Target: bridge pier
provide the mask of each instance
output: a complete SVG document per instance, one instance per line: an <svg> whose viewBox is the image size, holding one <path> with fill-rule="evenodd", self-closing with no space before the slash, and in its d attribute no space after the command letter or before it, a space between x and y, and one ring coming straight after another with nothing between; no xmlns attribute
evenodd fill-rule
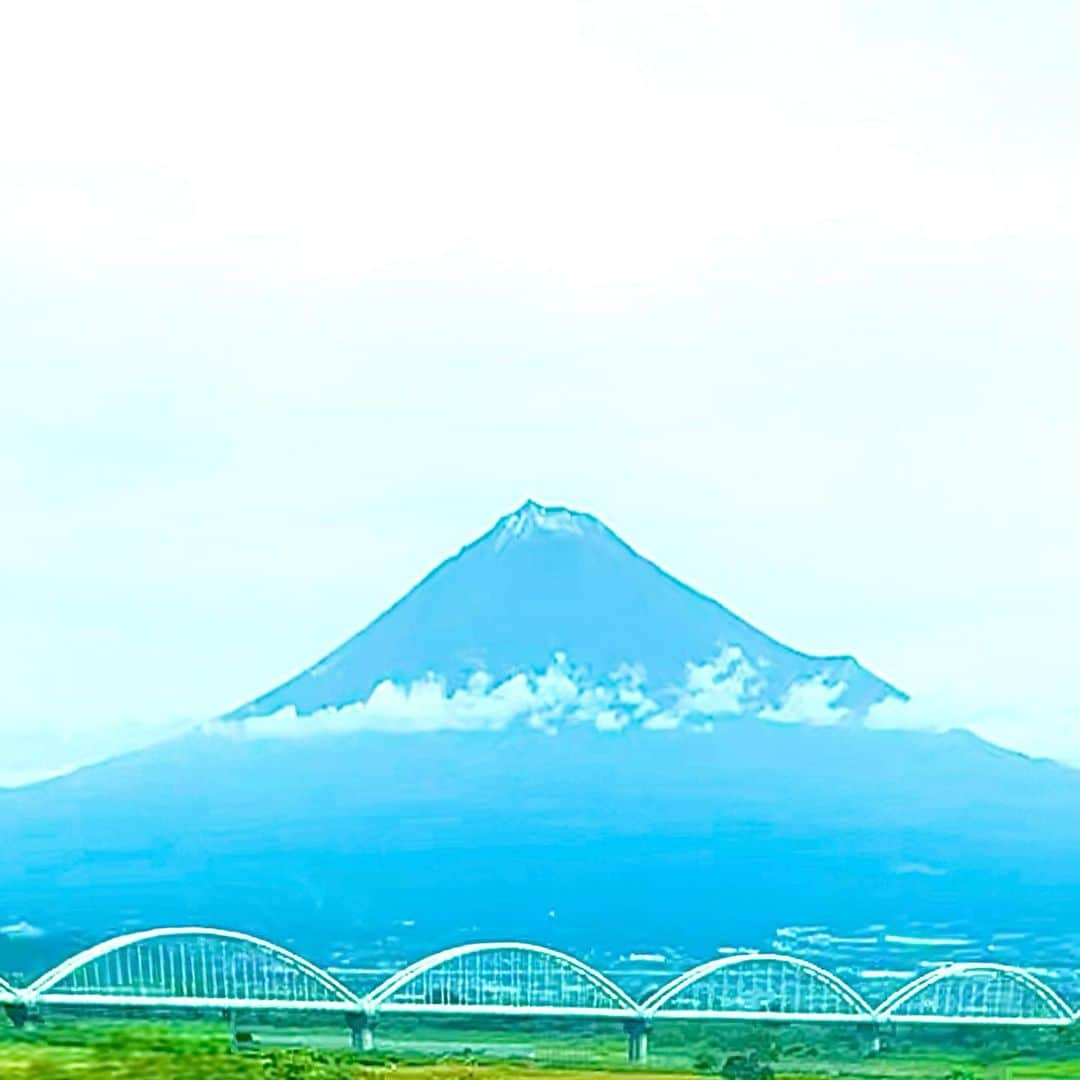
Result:
<svg viewBox="0 0 1080 1080"><path fill-rule="evenodd" d="M229 1028L231 1048L235 1051L244 1051L252 1049L257 1041L254 1033L249 1026L243 1023L235 1010L228 1008L222 1010L221 1016Z"/></svg>
<svg viewBox="0 0 1080 1080"><path fill-rule="evenodd" d="M26 1024L29 1018L29 1010L27 1005L21 1002L10 1002L4 1004L3 1008L8 1018L15 1028L23 1028Z"/></svg>
<svg viewBox="0 0 1080 1080"><path fill-rule="evenodd" d="M350 1030L351 1046L354 1051L367 1053L373 1051L375 1046L374 1036L375 1026L375 1018L367 1013L349 1013L346 1018L346 1023Z"/></svg>
<svg viewBox="0 0 1080 1080"><path fill-rule="evenodd" d="M864 1028L864 1051L867 1056L874 1056L881 1053L892 1031L891 1024L875 1021Z"/></svg>
<svg viewBox="0 0 1080 1080"><path fill-rule="evenodd" d="M647 1062L648 1052L648 1034L651 1027L644 1018L636 1018L625 1022L624 1029L627 1035L627 1058L630 1063L641 1064Z"/></svg>

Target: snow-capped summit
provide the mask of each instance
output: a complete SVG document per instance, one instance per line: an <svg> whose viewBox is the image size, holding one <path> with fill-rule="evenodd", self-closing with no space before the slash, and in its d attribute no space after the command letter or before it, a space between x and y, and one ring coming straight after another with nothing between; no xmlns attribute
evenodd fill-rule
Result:
<svg viewBox="0 0 1080 1080"><path fill-rule="evenodd" d="M813 656L790 649L640 556L597 518L562 507L544 506L529 500L428 575L400 601L349 641L292 680L229 715L226 720L287 714L294 719L321 713L321 723L398 730L505 726L517 721L548 727L580 722L608 729L635 725L666 728L740 717L820 724L858 722L875 703L903 695L848 657ZM348 708L348 717L325 715Z"/></svg>
<svg viewBox="0 0 1080 1080"><path fill-rule="evenodd" d="M502 550L508 543L526 538L538 532L561 533L576 536L582 535L586 528L598 526L594 518L559 507L546 507L530 499L514 512L501 519L496 528L493 540L496 550Z"/></svg>

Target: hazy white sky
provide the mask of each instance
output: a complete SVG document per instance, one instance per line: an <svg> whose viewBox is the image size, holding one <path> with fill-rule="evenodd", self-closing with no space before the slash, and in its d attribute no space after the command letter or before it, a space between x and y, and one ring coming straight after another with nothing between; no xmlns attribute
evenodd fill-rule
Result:
<svg viewBox="0 0 1080 1080"><path fill-rule="evenodd" d="M1080 761L1080 584L1078 244L1080 240L1080 6L1070 2L871 3L405 2L390 4L25 4L8 14L0 49L0 500L0 663L7 776L138 732L224 710L280 681L362 626L432 566L528 496L593 511L650 557L790 644L812 652L843 652L1007 743Z"/></svg>

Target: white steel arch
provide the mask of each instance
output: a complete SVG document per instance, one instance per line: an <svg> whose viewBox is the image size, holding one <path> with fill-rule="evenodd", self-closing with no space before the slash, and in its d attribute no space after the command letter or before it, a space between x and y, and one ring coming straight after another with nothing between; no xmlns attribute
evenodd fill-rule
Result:
<svg viewBox="0 0 1080 1080"><path fill-rule="evenodd" d="M867 1022L873 1019L873 1010L861 995L836 975L808 961L784 954L768 953L747 953L728 956L704 963L677 976L649 996L640 1008L649 1017L664 1017L676 1019L770 1019L819 1021ZM740 998L741 967L749 977L755 965L791 971L795 978L786 984L782 977L766 985L779 997L780 1008L727 1007L721 992L720 1008L711 1002L704 1007L667 1007L670 1003L685 991L718 975L732 977L734 996ZM841 1003L839 1009L829 1003L824 1008L813 1008L813 989L819 989ZM803 995L800 981L809 985L809 993Z"/></svg>
<svg viewBox="0 0 1080 1080"><path fill-rule="evenodd" d="M401 969L361 998L327 972L286 949L242 932L195 926L159 928L115 937L70 957L21 990L0 978L0 1006L48 1004L160 1007L323 1010L350 1013L396 1012L616 1018L642 1022L657 1018L1029 1025L1066 1025L1080 1018L1055 990L1027 969L997 963L961 962L936 967L898 989L876 1008L836 975L808 961L785 954L743 953L716 959L678 975L639 1004L603 973L573 956L543 946L513 941L472 943L437 952Z"/></svg>
<svg viewBox="0 0 1080 1080"><path fill-rule="evenodd" d="M35 980L21 996L28 1003L163 1007L339 1010L359 1007L359 998L326 971L285 948L241 932L208 927L191 926L158 928L112 937L69 958ZM158 970L154 972L152 960L147 960L148 973L140 962L136 972L129 958L126 983L114 986L77 985L80 973L88 973L96 963L119 955L156 941L162 946ZM265 964L278 964L290 978L272 980L263 973L249 971L244 975L212 969L203 948L201 970L197 968L195 955L188 955L185 946L208 940L219 943L222 957L228 961L230 949L240 948ZM175 955L164 951L170 941L180 949Z"/></svg>
<svg viewBox="0 0 1080 1080"><path fill-rule="evenodd" d="M935 968L898 989L877 1008L876 1015L879 1019L907 1023L985 1024L995 1022L1012 1025L1066 1025L1080 1018L1080 1012L1075 1013L1056 991L1026 969L1010 965L986 962L956 962ZM998 1000L969 992L977 979L984 985L995 982L1020 994L1007 995L1013 1001L1022 1000L1025 993L1033 998L1038 1008L1024 1007L1008 1012L989 1011ZM930 994L928 1011L902 1011L925 993Z"/></svg>
<svg viewBox="0 0 1080 1080"><path fill-rule="evenodd" d="M420 959L397 972L367 994L363 1000L367 1011L423 1013L554 1016L605 1016L632 1018L641 1015L639 1005L620 987L593 967L566 953L534 944L509 941L472 943L443 950ZM394 1000L395 996L419 984L409 1000Z"/></svg>

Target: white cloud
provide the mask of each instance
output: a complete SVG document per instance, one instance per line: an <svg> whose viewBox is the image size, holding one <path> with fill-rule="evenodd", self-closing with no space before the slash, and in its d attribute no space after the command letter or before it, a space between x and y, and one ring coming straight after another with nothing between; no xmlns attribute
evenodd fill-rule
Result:
<svg viewBox="0 0 1080 1080"><path fill-rule="evenodd" d="M682 726L683 722L683 717L671 711L663 710L645 718L642 724L643 728L647 730L659 731L674 730Z"/></svg>
<svg viewBox="0 0 1080 1080"><path fill-rule="evenodd" d="M758 715L763 719L780 723L803 723L815 725L829 725L841 722L848 716L850 710L837 704L846 689L844 682L832 682L819 674L810 678L794 682L787 690L778 706L766 706Z"/></svg>
<svg viewBox="0 0 1080 1080"><path fill-rule="evenodd" d="M764 684L757 670L738 647L725 647L718 656L699 664L687 664L685 682L676 708L680 714L699 713L711 716L737 715L746 711L748 706L759 694Z"/></svg>
<svg viewBox="0 0 1080 1080"><path fill-rule="evenodd" d="M699 664L686 664L683 682L664 690L664 707L644 690L645 672L640 666L623 663L614 671L597 679L574 665L565 653L556 653L551 664L542 672L516 674L496 683L486 671L475 671L462 688L450 691L443 679L432 674L403 686L389 679L379 683L365 701L299 716L292 705L270 715L237 721L210 721L203 729L217 734L251 738L285 738L366 730L403 733L445 730L473 731L502 729L513 723L524 723L543 731L556 731L564 725L586 725L612 733L636 724L655 731L687 725L709 731L714 718L752 713L763 685L756 668L738 647L723 647L717 655Z"/></svg>
<svg viewBox="0 0 1080 1080"><path fill-rule="evenodd" d="M738 648L724 647L718 655L700 664L687 664L683 682L664 693L669 703L663 708L643 690L645 674L640 667L623 663L613 672L596 680L574 666L566 655L558 652L545 670L537 673L518 673L497 683L484 671L473 672L464 687L451 691L442 678L431 675L403 686L389 679L379 683L365 701L299 716L292 705L267 716L235 721L210 721L204 730L219 734L253 738L285 738L366 730L403 733L443 730L500 730L513 723L525 723L542 730L555 730L564 725L586 724L610 733L638 723L652 730L709 725L713 717L739 714L752 704L762 685L755 668Z"/></svg>
<svg viewBox="0 0 1080 1080"><path fill-rule="evenodd" d="M889 698L872 706L864 721L864 727L881 729L922 730L940 732L959 726L958 717L970 720L970 708L944 702L931 696L918 696L906 701L896 698Z"/></svg>
<svg viewBox="0 0 1080 1080"><path fill-rule="evenodd" d="M638 666L625 664L597 680L560 652L543 672L518 673L496 684L488 673L477 670L462 688L450 692L444 681L432 675L403 686L389 680L380 683L366 701L299 716L292 706L268 716L203 725L208 732L239 738L293 738L367 730L400 733L452 730L465 731L500 730L520 722L553 735L565 726L583 725L614 733L635 725L654 732L684 728L713 731L715 719L738 716L775 723L829 726L849 720L851 711L838 703L847 686L818 675L792 682L777 705L760 706L764 684L759 670L739 648L727 646L700 664L686 664L683 681L651 697L644 689L646 673ZM1000 746L1080 765L1080 709L1051 712L1015 706L985 706L929 694L905 701L891 697L871 707L862 723L870 730L903 729L938 733L965 728Z"/></svg>
<svg viewBox="0 0 1080 1080"><path fill-rule="evenodd" d="M319 734L338 734L363 730L403 733L448 730L470 731L499 730L514 722L525 722L542 729L568 717L609 726L606 703L583 688L561 654L544 671L534 674L518 673L496 684L485 671L474 672L462 688L450 691L443 679L432 674L403 686L389 679L378 684L365 702L321 709L309 715L298 715L293 705L269 715L238 721L213 721L204 726L206 730L218 734L258 738L304 737Z"/></svg>
<svg viewBox="0 0 1080 1080"><path fill-rule="evenodd" d="M715 719L734 716L785 724L832 725L848 719L850 711L838 703L846 684L815 676L792 683L777 706L760 706L764 683L759 670L739 648L727 646L700 664L686 664L683 681L652 697L645 690L646 673L640 666L625 664L598 680L558 652L544 671L516 674L497 682L485 671L475 671L461 688L450 690L444 680L432 674L404 685L388 680L379 683L366 700L301 716L292 705L270 715L237 721L211 720L200 726L206 734L245 739L286 739L369 731L403 734L439 731L497 731L519 723L552 735L569 726L590 726L601 732L615 733L635 725L654 732L682 728L704 732L713 731ZM964 727L999 745L1080 765L1080 711L1051 715L1013 707L982 707L928 696L907 701L888 699L870 708L863 724L870 729L902 729L938 732ZM56 768L21 768L13 761L0 773L0 786L17 786L64 774L109 754L97 752ZM112 752L131 749L190 728L174 724L162 729L128 726L126 743L113 745ZM925 872L916 867L907 867L896 872Z"/></svg>

